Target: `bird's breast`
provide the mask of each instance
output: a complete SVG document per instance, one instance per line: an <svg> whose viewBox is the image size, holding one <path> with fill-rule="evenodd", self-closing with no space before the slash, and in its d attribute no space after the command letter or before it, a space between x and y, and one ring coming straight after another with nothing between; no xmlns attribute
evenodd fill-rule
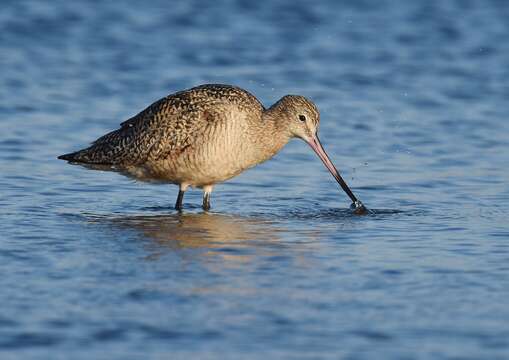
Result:
<svg viewBox="0 0 509 360"><path fill-rule="evenodd" d="M177 153L169 154L166 158L152 163L144 164L142 173L151 173L153 178L176 183L187 183L194 186L201 186L223 182L258 164L271 158L281 147L274 145L273 139L268 139L261 126L246 120L245 116L229 114L225 121L217 121L203 128L201 132L195 134L184 151Z"/></svg>

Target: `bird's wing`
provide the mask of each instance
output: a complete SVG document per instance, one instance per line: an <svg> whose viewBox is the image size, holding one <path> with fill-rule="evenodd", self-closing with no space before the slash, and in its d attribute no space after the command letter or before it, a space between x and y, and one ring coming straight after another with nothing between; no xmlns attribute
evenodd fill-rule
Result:
<svg viewBox="0 0 509 360"><path fill-rule="evenodd" d="M224 103L219 99L203 99L196 101L189 101L184 97L175 95L157 101L135 116L123 122L120 128L105 135L94 141L90 147L80 152L79 161L97 164L126 165L135 165L149 161L160 160L172 155L177 155L193 145L200 137L211 123L226 120L225 112L221 110L232 105Z"/></svg>

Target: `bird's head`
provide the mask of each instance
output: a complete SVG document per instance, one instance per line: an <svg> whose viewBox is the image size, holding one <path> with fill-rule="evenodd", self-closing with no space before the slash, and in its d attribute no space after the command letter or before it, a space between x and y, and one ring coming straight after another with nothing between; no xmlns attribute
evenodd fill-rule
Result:
<svg viewBox="0 0 509 360"><path fill-rule="evenodd" d="M293 95L285 95L269 109L273 115L274 114L280 130L286 132L289 137L295 137L300 138L310 145L310 146L320 158L330 172L355 205L356 209L360 209L358 213L363 213L366 209L362 204L355 196L342 178L322 146L318 137L318 131L320 119L319 111L316 105L311 101L303 96Z"/></svg>
<svg viewBox="0 0 509 360"><path fill-rule="evenodd" d="M316 136L318 129L320 119L320 115L318 109L314 103L305 97L296 95L286 95L273 105L272 107L278 115L277 117L280 127L286 131L290 137L295 137L300 138L307 142L311 141Z"/></svg>

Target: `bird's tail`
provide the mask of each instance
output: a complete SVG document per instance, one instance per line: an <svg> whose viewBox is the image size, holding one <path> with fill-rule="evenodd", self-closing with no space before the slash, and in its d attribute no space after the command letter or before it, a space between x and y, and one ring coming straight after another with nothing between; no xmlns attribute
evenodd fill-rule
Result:
<svg viewBox="0 0 509 360"><path fill-rule="evenodd" d="M90 161L86 155L87 152L84 150L74 152L65 154L58 156L58 159L65 160L69 162L82 163L89 163Z"/></svg>
<svg viewBox="0 0 509 360"><path fill-rule="evenodd" d="M77 152L75 152L71 153L65 154L58 156L58 159L69 161L74 161L74 160L76 156Z"/></svg>
<svg viewBox="0 0 509 360"><path fill-rule="evenodd" d="M113 164L111 160L104 157L99 157L95 151L94 153L94 147L84 149L74 152L65 154L58 156L58 159L64 160L69 162L69 163L82 165L88 167L89 165L94 166L101 166L101 170L103 166L109 167ZM98 154L101 155L101 153Z"/></svg>

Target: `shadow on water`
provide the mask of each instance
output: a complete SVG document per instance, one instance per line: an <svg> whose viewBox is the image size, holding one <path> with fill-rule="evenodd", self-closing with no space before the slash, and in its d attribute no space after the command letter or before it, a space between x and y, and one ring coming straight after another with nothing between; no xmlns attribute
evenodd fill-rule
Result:
<svg viewBox="0 0 509 360"><path fill-rule="evenodd" d="M133 231L144 240L149 240L153 245L174 250L197 248L220 249L230 251L246 246L249 241L250 246L269 247L280 247L289 246L288 238L297 241L301 241L303 237L315 242L320 236L320 224L340 224L346 227L356 227L355 223L376 220L382 220L399 215L411 216L416 214L392 209L372 209L367 215L354 215L350 209L313 209L295 208L281 212L238 215L211 212L165 213L170 209L164 208L152 208L150 213L146 214L123 215L115 214L94 214L86 213L77 216L88 223L104 225L115 230L122 230ZM309 221L314 223L309 227Z"/></svg>
<svg viewBox="0 0 509 360"><path fill-rule="evenodd" d="M135 213L102 213L61 214L69 219L73 219L83 224L91 224L100 231L108 243L118 243L118 239L133 239L145 249L146 260L154 260L165 254L174 254L185 258L197 256L210 255L219 256L226 260L232 260L244 263L254 256L274 256L319 248L323 245L323 241L333 236L337 238L339 233L346 235L338 241L351 241L350 236L361 229L370 228L373 221L391 221L405 216L415 216L416 212L391 209L373 209L366 215L357 215L347 208L330 208L314 204L312 208L295 206L291 208L275 207L263 211L239 215L215 212L202 212L198 206L189 206L187 212L179 213L168 207L144 207L137 209ZM121 245L122 249L129 251L129 245Z"/></svg>
<svg viewBox="0 0 509 360"><path fill-rule="evenodd" d="M261 218L237 216L215 213L186 213L180 214L175 213L171 214L131 215L122 216L116 215L104 215L84 214L87 222L92 223L105 224L116 229L133 230L143 238L151 241L153 245L174 250L197 248L220 249L233 252L240 247L244 246L247 242L251 242L265 245L278 243L278 233L285 230L270 221Z"/></svg>

